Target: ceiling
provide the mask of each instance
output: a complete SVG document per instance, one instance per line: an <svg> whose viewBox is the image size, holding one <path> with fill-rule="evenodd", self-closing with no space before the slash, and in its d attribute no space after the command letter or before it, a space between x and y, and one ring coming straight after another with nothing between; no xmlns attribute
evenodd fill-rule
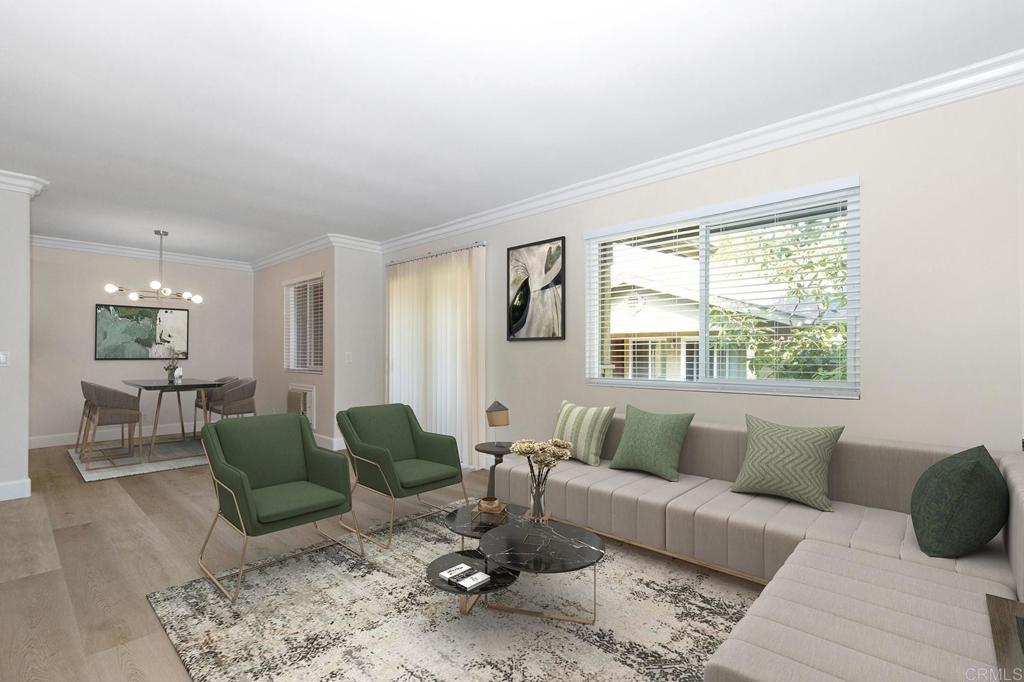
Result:
<svg viewBox="0 0 1024 682"><path fill-rule="evenodd" d="M564 1L286 2L263 0L34 1L0 5L0 168L46 178L52 185L33 202L32 233L153 249L153 228L169 229L169 251L249 261L327 232L377 240L392 238L1024 47L1024 2L1009 0L861 0L856 3L784 0L625 2Z"/></svg>

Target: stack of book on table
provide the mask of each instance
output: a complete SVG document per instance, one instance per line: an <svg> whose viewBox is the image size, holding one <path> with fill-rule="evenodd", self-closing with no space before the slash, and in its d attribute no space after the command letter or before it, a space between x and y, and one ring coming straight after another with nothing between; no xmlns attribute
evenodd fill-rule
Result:
<svg viewBox="0 0 1024 682"><path fill-rule="evenodd" d="M468 592L479 588L487 584L490 580L490 576L486 573L478 571L468 565L461 563L439 573L439 577L455 587Z"/></svg>

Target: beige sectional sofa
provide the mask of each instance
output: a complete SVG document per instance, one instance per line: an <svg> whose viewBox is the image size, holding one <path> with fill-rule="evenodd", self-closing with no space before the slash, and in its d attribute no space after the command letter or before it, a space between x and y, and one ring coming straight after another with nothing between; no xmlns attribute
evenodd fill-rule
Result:
<svg viewBox="0 0 1024 682"><path fill-rule="evenodd" d="M918 547L909 514L911 492L924 469L957 449L889 443L840 440L832 459L829 490L835 511L824 513L784 499L730 492L746 451L745 429L693 423L681 453L678 482L608 467L622 431L622 418L616 417L609 431L598 468L572 460L558 466L547 481L546 506L553 517L641 546L767 585L761 595L713 657L705 672L705 680L975 680L994 679L995 658L984 596L988 593L1015 599L1024 592L1024 461L1022 453L993 453L1011 489L1011 513L1008 528L979 553L956 560L927 557ZM509 502L526 505L529 493L528 469L523 459L512 456L496 469L496 495Z"/></svg>

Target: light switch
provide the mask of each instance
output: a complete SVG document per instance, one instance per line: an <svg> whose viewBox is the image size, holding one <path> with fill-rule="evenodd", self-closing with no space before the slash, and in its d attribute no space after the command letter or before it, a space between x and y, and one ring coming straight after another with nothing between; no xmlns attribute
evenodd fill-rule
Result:
<svg viewBox="0 0 1024 682"><path fill-rule="evenodd" d="M345 362L348 363L352 363L353 361L353 356L352 352L345 352Z"/></svg>
<svg viewBox="0 0 1024 682"><path fill-rule="evenodd" d="M10 356L8 351L0 351L0 367L5 367L9 366L9 362Z"/></svg>

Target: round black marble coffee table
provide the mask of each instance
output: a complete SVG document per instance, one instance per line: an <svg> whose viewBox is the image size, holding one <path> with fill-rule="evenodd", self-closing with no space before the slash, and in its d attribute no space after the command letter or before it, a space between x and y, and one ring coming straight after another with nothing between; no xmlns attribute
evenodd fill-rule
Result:
<svg viewBox="0 0 1024 682"><path fill-rule="evenodd" d="M464 615L469 613L480 596L505 589L516 581L519 572L502 568L488 561L486 557L477 550L464 550L446 554L432 561L426 568L426 580L436 589L458 595L460 612ZM487 584L469 593L456 587L439 577L439 573L455 566L461 563L465 564L476 570L489 574L491 578Z"/></svg>
<svg viewBox="0 0 1024 682"><path fill-rule="evenodd" d="M592 625L596 620L597 596L597 564L605 556L605 545L603 540L591 531L559 522L535 523L522 516L510 516L506 523L486 532L480 539L479 552L486 557L489 563L511 571L541 574L565 573L593 567L593 610L588 616L572 615L556 612L530 610L488 602L488 608L510 612Z"/></svg>
<svg viewBox="0 0 1024 682"><path fill-rule="evenodd" d="M507 505L505 512L501 514L484 513L476 511L475 504L466 504L448 513L444 520L447 528L461 537L464 550L464 538L470 538L479 539L487 532L506 523L511 516L522 516L526 511L525 507L514 505Z"/></svg>

